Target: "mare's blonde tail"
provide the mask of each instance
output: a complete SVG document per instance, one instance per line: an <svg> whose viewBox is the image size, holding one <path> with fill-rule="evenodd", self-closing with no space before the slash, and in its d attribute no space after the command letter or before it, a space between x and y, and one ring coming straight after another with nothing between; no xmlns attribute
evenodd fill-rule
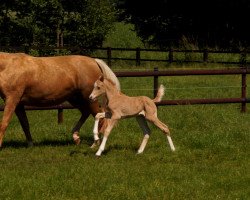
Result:
<svg viewBox="0 0 250 200"><path fill-rule="evenodd" d="M104 76L104 78L108 78L109 79L113 82L114 82L118 90L120 91L120 83L118 79L114 73L103 60L97 59L95 59L95 60L101 69Z"/></svg>
<svg viewBox="0 0 250 200"><path fill-rule="evenodd" d="M163 96L165 92L165 87L161 84L159 88L156 96L153 100L156 104L157 103L161 101Z"/></svg>

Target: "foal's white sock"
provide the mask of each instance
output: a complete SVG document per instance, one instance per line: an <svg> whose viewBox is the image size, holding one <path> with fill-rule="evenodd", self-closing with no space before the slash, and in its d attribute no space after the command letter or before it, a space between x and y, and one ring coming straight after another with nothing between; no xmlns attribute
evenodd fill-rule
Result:
<svg viewBox="0 0 250 200"><path fill-rule="evenodd" d="M172 151L175 151L175 148L172 140L170 136L168 134L167 137L170 147Z"/></svg>

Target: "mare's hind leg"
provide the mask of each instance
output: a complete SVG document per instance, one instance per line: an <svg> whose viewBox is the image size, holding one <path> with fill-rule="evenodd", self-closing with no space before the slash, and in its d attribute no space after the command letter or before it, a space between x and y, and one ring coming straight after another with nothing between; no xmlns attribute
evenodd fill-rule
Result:
<svg viewBox="0 0 250 200"><path fill-rule="evenodd" d="M146 116L147 119L153 123L154 123L154 125L161 129L166 135L171 149L173 151L175 151L175 149L174 145L170 136L170 132L168 126L166 125L162 122L155 116Z"/></svg>
<svg viewBox="0 0 250 200"><path fill-rule="evenodd" d="M72 130L73 137L74 141L77 145L80 143L80 139L79 134L80 129L86 120L89 116L91 113L94 117L100 111L99 107L98 102L89 103L89 101L85 100L84 100L82 96L78 96L77 98L73 98L68 101L75 107L79 109L82 115L81 116L81 117Z"/></svg>
<svg viewBox="0 0 250 200"><path fill-rule="evenodd" d="M79 133L80 129L88 117L89 117L90 113L90 111L89 113L86 109L86 111L82 112L84 111L81 111L82 114L79 120L73 128L71 132L72 132L74 141L76 145L79 145L81 140L80 141Z"/></svg>
<svg viewBox="0 0 250 200"><path fill-rule="evenodd" d="M25 134L28 145L29 146L33 146L32 136L31 136L29 124L27 116L23 105L18 105L16 108L15 112L18 118L22 128Z"/></svg>
<svg viewBox="0 0 250 200"><path fill-rule="evenodd" d="M14 113L16 107L18 103L20 98L17 96L10 96L6 98L4 111L3 114L2 121L0 127L0 149L2 146L2 144L5 132L12 117Z"/></svg>

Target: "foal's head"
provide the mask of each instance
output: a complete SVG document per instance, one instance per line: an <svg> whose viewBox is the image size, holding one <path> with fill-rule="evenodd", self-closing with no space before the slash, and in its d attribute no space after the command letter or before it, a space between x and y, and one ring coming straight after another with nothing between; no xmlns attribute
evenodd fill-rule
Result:
<svg viewBox="0 0 250 200"><path fill-rule="evenodd" d="M96 98L105 93L105 90L104 79L102 75L94 84L94 86L93 90L90 95L89 98L89 99L93 101L97 99Z"/></svg>

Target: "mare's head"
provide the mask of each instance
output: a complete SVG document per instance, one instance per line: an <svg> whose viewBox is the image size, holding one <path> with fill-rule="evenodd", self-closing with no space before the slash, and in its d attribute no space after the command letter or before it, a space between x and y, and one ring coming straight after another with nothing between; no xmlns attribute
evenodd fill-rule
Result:
<svg viewBox="0 0 250 200"><path fill-rule="evenodd" d="M100 76L98 80L94 83L94 87L89 97L90 100L93 101L95 100L100 96L106 92L105 87L104 81L104 77L102 76Z"/></svg>

